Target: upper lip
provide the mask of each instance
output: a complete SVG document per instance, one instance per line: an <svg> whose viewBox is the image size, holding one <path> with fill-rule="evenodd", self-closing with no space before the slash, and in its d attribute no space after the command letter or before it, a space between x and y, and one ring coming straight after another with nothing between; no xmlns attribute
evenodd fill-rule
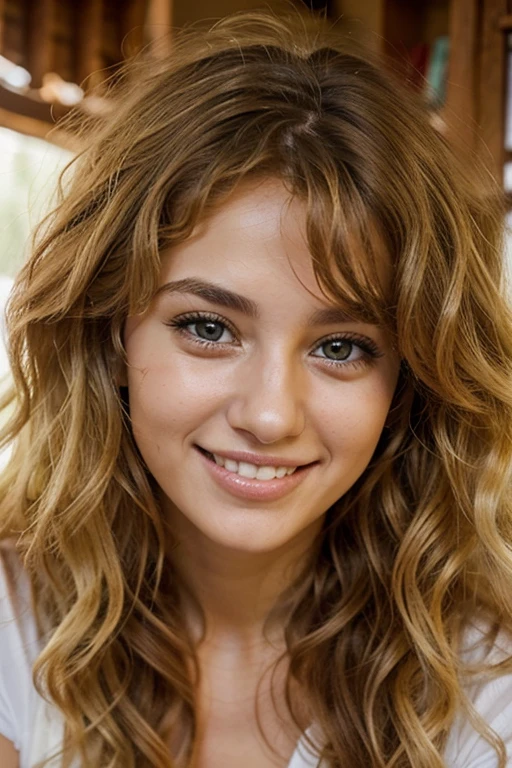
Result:
<svg viewBox="0 0 512 768"><path fill-rule="evenodd" d="M202 448L208 452L226 459L230 459L239 462L244 462L260 466L285 467L296 467L303 466L313 462L296 461L275 456L265 455L259 455L242 451L219 451Z"/></svg>

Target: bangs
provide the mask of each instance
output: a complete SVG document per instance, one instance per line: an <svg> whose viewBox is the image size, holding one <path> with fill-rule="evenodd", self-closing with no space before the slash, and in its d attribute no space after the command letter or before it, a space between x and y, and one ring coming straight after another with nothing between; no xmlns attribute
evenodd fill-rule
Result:
<svg viewBox="0 0 512 768"><path fill-rule="evenodd" d="M195 228L215 210L222 206L239 185L274 178L281 180L292 196L303 200L306 206L306 238L318 287L326 301L340 307L351 317L360 322L394 328L392 262L390 250L382 233L384 229L360 190L349 168L328 151L319 156L317 144L308 142L305 136L293 137L293 153L286 130L280 137L268 136L266 140L252 143L246 135L247 142L242 156L227 152L227 147L217 153L215 163L190 174L166 196L160 215L158 231L159 250L179 243L191 236Z"/></svg>
<svg viewBox="0 0 512 768"><path fill-rule="evenodd" d="M350 178L344 179L340 173L319 176L316 172L305 176L307 187L305 198L307 203L306 226L306 235L315 274L319 287L326 300L342 306L350 316L361 322L390 327L394 325L392 318L393 295L392 260L375 218L364 203Z"/></svg>

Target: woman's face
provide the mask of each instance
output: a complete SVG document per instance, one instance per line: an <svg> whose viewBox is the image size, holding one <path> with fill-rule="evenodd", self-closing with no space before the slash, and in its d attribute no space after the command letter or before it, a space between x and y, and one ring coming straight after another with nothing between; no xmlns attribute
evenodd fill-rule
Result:
<svg viewBox="0 0 512 768"><path fill-rule="evenodd" d="M267 552L310 536L317 531L328 508L348 490L367 467L383 429L397 381L399 363L384 329L345 317L342 308L326 301L321 295L314 276L305 239L305 210L303 202L293 199L278 180L242 186L184 242L162 255L161 288L147 312L127 319L124 338L128 362L127 378L133 433L143 459L161 489L164 507L171 521L180 519L200 536L234 551Z"/></svg>

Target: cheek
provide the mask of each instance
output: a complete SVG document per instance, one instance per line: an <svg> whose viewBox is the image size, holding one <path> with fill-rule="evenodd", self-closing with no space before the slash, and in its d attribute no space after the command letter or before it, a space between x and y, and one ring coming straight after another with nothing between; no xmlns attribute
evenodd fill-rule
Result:
<svg viewBox="0 0 512 768"><path fill-rule="evenodd" d="M217 375L205 375L205 367L194 364L193 358L175 352L172 357L147 351L144 355L135 356L130 360L128 348L128 358L131 364L128 373L128 386L130 405L130 412L134 436L140 447L142 442L159 446L185 437L204 422L219 405L219 399L225 388Z"/></svg>
<svg viewBox="0 0 512 768"><path fill-rule="evenodd" d="M200 407L201 399L195 396L194 385L189 379L186 386L175 370L169 370L165 365L160 367L143 369L139 371L131 371L128 377L128 386L130 406L130 412L134 434L141 437L157 436L174 433L186 424Z"/></svg>
<svg viewBox="0 0 512 768"><path fill-rule="evenodd" d="M376 447L386 421L394 390L388 381L377 381L358 382L344 387L334 401L331 397L328 405L325 401L319 417L324 427L325 442L333 455L341 456L344 463L367 464L370 460Z"/></svg>

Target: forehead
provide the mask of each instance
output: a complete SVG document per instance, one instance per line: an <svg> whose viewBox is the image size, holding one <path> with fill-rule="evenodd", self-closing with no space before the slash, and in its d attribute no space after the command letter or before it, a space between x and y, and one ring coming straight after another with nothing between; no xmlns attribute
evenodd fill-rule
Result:
<svg viewBox="0 0 512 768"><path fill-rule="evenodd" d="M225 201L212 208L208 216L198 223L189 238L162 253L161 283L192 276L209 278L217 282L223 279L257 291L259 286L264 291L283 295L283 291L310 294L310 302L327 304L318 284L307 239L307 203L301 198L291 193L279 179L267 179L240 183ZM379 281L388 282L390 269L388 260L383 255L378 261ZM353 257L364 259L365 255L353 237Z"/></svg>
<svg viewBox="0 0 512 768"><path fill-rule="evenodd" d="M199 270L201 275L218 279L225 278L237 282L246 278L257 281L266 277L270 280L293 280L294 274L311 289L318 292L305 232L306 211L304 203L291 195L279 181L272 181L241 185L221 204L215 207L206 218L197 224L191 236L181 243L162 253L162 278L165 282L171 273L174 280Z"/></svg>

